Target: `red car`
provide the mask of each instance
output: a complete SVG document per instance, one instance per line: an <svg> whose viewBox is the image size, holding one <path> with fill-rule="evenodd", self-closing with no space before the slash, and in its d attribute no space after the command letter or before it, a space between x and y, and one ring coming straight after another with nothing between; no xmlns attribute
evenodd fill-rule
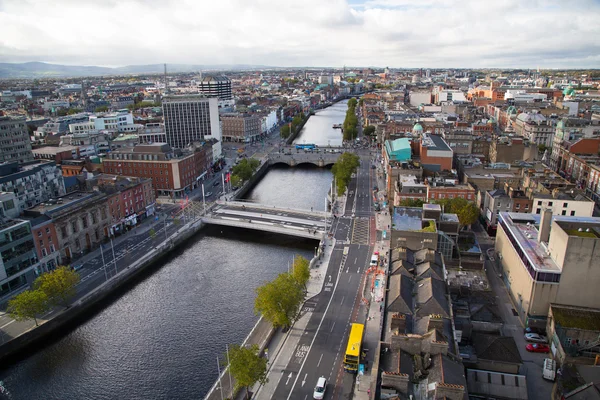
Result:
<svg viewBox="0 0 600 400"><path fill-rule="evenodd" d="M550 350L548 346L544 344L532 343L534 344L530 344L526 345L526 350L530 352L549 353Z"/></svg>

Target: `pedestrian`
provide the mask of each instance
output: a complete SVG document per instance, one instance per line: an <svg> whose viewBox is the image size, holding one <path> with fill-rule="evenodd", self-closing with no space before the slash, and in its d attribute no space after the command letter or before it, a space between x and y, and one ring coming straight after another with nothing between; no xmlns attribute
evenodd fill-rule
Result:
<svg viewBox="0 0 600 400"><path fill-rule="evenodd" d="M370 389L371 388L367 389L367 393L370 397Z"/></svg>

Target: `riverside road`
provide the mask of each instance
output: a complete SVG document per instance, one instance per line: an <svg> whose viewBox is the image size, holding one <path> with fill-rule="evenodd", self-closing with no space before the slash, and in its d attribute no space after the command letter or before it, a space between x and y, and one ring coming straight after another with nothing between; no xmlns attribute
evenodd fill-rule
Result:
<svg viewBox="0 0 600 400"><path fill-rule="evenodd" d="M364 322L359 311L362 298L363 276L368 266L375 238L374 221L372 202L372 184L371 161L368 151L358 151L361 158L361 165L349 186L344 215L334 219L333 232L337 242L327 270L324 284L321 292L306 303L303 312L311 313L310 319L302 337L296 347L286 369L281 374L273 399L312 399L313 388L319 377L324 376L329 382L326 398L349 398L352 390L354 376L344 373L342 364L350 323L355 322Z"/></svg>

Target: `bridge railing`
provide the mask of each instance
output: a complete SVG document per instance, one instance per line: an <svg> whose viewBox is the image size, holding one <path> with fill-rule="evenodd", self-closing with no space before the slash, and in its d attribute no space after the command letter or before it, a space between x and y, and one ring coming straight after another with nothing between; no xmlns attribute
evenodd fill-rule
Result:
<svg viewBox="0 0 600 400"><path fill-rule="evenodd" d="M290 211L306 215L317 217L325 217L325 211L321 210L310 211L305 209L301 209L289 207L285 208L267 205L256 203L250 202L252 201L243 202L239 200L234 201L229 201L225 202L219 201L217 202L219 205L230 206L238 208L244 207L250 204L252 207L267 210L273 213L281 212ZM328 221L330 218L328 216Z"/></svg>

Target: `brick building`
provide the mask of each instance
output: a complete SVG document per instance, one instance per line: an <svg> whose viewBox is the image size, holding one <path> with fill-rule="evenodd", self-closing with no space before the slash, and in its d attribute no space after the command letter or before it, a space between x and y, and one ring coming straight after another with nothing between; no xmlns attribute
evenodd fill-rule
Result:
<svg viewBox="0 0 600 400"><path fill-rule="evenodd" d="M424 169L430 172L438 172L452 169L453 155L453 151L441 136L433 135L423 134L418 146L419 148L420 161Z"/></svg>
<svg viewBox="0 0 600 400"><path fill-rule="evenodd" d="M237 114L226 115L228 114L222 116L221 120L222 124L222 132L223 140L247 143L255 142L260 137L261 133L262 121L260 117L255 115Z"/></svg>
<svg viewBox="0 0 600 400"><path fill-rule="evenodd" d="M138 145L133 148L123 149L110 153L103 162L104 172L110 174L121 175L151 179L153 188L157 196L167 196L173 198L183 198L188 191L195 189L208 174L212 164L212 142L205 142L204 144L195 146L192 151L174 150L166 144L160 143Z"/></svg>

